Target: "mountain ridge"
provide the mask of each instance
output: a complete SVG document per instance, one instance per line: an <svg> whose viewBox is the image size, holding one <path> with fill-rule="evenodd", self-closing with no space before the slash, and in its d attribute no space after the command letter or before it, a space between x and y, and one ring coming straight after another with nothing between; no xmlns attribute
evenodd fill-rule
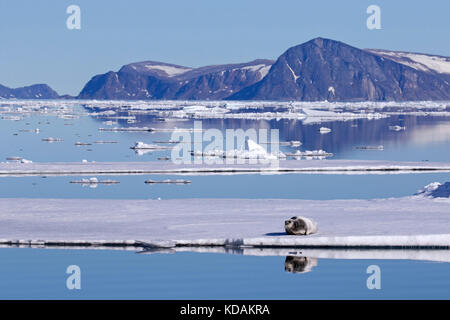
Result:
<svg viewBox="0 0 450 320"><path fill-rule="evenodd" d="M117 71L111 71L93 76L85 85L77 97L65 95L60 96L46 84L39 84L13 89L0 85L0 98L21 99L62 99L75 98L79 99L120 100L235 100L312 101L391 101L450 100L450 57L420 53L379 49L360 49L343 42L319 37L289 48L275 60L257 59L250 62L212 65L195 68L168 63L148 60L124 65Z"/></svg>
<svg viewBox="0 0 450 320"><path fill-rule="evenodd" d="M408 65L393 60L385 55L375 54L369 51L357 48L338 41L321 38L317 38L290 48L283 53L274 64L266 77L260 81L227 98L231 100L271 100L330 101L394 101L437 100L450 100L450 86L447 80L447 75L441 75L416 69Z"/></svg>
<svg viewBox="0 0 450 320"><path fill-rule="evenodd" d="M4 86L0 84L0 97L6 99L55 99L60 97L57 92L52 89L51 87L46 84L35 84L27 86L16 88L11 88Z"/></svg>

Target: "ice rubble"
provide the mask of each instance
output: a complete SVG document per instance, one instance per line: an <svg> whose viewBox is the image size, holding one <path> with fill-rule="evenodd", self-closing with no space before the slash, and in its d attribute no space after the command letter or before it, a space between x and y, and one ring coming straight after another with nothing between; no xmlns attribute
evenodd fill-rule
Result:
<svg viewBox="0 0 450 320"><path fill-rule="evenodd" d="M384 118L394 114L413 114L450 116L449 102L432 102L428 101L400 102L307 102L291 101L287 102L271 101L154 101L86 100L2 100L0 104L0 115L6 119L10 117L21 117L28 114L35 113L50 115L55 115L62 118L75 119L81 116L100 116L109 118L105 124L112 125L117 119L124 119L132 123L136 121L135 114L142 114L154 115L160 118L167 118L184 120L192 118L207 118L264 119L268 120L275 119L289 119L300 120L305 124L335 121L344 121L356 119L375 119ZM90 112L84 112L73 107L81 105ZM119 111L128 113L128 116L116 116Z"/></svg>
<svg viewBox="0 0 450 320"><path fill-rule="evenodd" d="M425 188L421 190L415 195L417 196L433 198L450 198L450 182L445 182L447 183L442 184L438 182L433 182L424 187Z"/></svg>

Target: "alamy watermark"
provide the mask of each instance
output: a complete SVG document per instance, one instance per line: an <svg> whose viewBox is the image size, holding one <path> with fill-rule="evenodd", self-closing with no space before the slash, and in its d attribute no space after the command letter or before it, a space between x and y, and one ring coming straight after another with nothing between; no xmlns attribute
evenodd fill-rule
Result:
<svg viewBox="0 0 450 320"><path fill-rule="evenodd" d="M366 272L368 274L372 274L367 278L366 285L369 290L371 290L375 289L380 290L381 288L381 270L379 266L377 265L371 265L367 267Z"/></svg>
<svg viewBox="0 0 450 320"><path fill-rule="evenodd" d="M381 8L377 5L371 5L367 8L366 13L370 15L367 19L366 21L366 25L369 30L377 30L381 29Z"/></svg>
<svg viewBox="0 0 450 320"><path fill-rule="evenodd" d="M66 285L67 289L72 290L80 290L81 288L81 270L79 266L77 265L69 265L66 270L66 274L67 274L71 275L66 279Z"/></svg>
<svg viewBox="0 0 450 320"><path fill-rule="evenodd" d="M81 10L79 6L77 5L71 5L67 7L66 12L66 13L70 15L67 17L66 23L66 27L70 30L80 30L81 28Z"/></svg>
<svg viewBox="0 0 450 320"><path fill-rule="evenodd" d="M252 164L269 164L273 166L278 166L280 157L279 142L279 129L261 129L257 130L252 128L246 130L240 129L225 129L225 135L221 130L212 128L212 129L203 130L202 121L195 121L193 130L188 131L176 130L172 132L171 140L178 142L172 150L171 157L172 161L177 164L243 164L247 163Z"/></svg>

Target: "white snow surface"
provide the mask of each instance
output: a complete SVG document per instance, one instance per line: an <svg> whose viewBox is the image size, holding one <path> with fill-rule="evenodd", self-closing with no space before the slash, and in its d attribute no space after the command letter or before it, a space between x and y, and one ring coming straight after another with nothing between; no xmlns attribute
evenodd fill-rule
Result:
<svg viewBox="0 0 450 320"><path fill-rule="evenodd" d="M53 242L62 244L81 243L103 244L107 243L134 244L138 241L149 243L164 243L166 247L178 245L209 245L299 247L450 247L449 211L450 199L431 199L420 197L365 200L330 200L326 201L308 200L230 199L127 200L69 199L0 199L0 243L5 244L12 242L22 244ZM284 231L284 220L296 215L301 215L316 220L319 232L309 236L287 236Z"/></svg>

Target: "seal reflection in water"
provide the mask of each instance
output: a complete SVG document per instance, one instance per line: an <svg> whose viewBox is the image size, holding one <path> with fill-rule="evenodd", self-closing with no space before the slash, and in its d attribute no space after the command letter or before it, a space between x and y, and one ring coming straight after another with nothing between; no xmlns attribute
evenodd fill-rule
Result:
<svg viewBox="0 0 450 320"><path fill-rule="evenodd" d="M285 230L287 234L292 235L307 235L316 233L318 230L317 223L314 221L308 218L295 216L285 221Z"/></svg>
<svg viewBox="0 0 450 320"><path fill-rule="evenodd" d="M287 256L285 262L285 270L286 272L295 273L304 273L312 271L313 267L317 266L318 262L316 258L303 257L299 256Z"/></svg>

